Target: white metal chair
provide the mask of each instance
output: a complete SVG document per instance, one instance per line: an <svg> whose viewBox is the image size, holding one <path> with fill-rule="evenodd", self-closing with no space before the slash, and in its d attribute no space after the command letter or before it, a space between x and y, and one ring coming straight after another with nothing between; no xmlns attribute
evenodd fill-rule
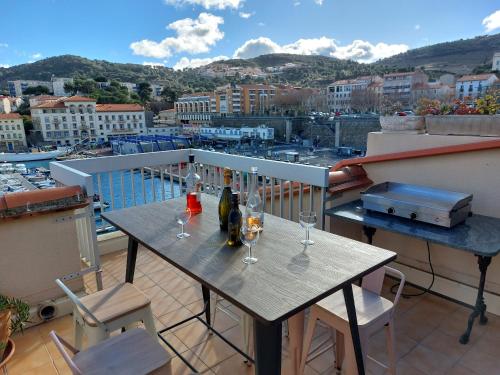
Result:
<svg viewBox="0 0 500 375"><path fill-rule="evenodd" d="M116 374L125 375L162 374L171 374L171 369L170 362L171 358L167 351L143 329L136 328L108 339L84 351L79 351L64 340L53 331L49 333L50 336L72 373L76 375L83 375L87 374L98 375ZM71 354L66 350L67 348Z"/></svg>
<svg viewBox="0 0 500 375"><path fill-rule="evenodd" d="M243 341L244 346L243 350L247 355L251 357L253 353L252 347L250 344L250 336L253 329L253 319L249 315L242 311L241 319L234 313L222 305L223 298L215 294L215 298L211 313L211 322L214 326L216 317L217 310L219 310L227 315L234 320L239 322L241 330ZM250 365L250 362L245 360L246 363Z"/></svg>
<svg viewBox="0 0 500 375"><path fill-rule="evenodd" d="M396 375L396 357L394 345L394 312L405 283L405 275L398 270L386 266L380 268L363 278L361 287L352 285L364 362L366 367L367 359L373 360L379 365L389 370L391 374ZM347 371L353 371L357 368L343 293L337 292L314 305L311 309L307 325L299 374L303 374L312 342L315 327L318 321L334 329L336 334L335 347L335 356L337 369L341 367ZM383 327L385 328L389 363L388 367L368 356L366 351L369 338ZM380 296L385 274L393 276L400 279L400 284L393 302Z"/></svg>
<svg viewBox="0 0 500 375"><path fill-rule="evenodd" d="M142 321L146 329L154 339L157 335L152 312L150 299L132 283L121 283L117 285L80 298L75 295L64 283L89 273L98 271L96 267L91 267L82 271L70 274L56 280L56 282L74 304L73 313L75 336L75 348L81 351L83 335L87 335L89 347L108 338L111 332L123 328L135 328L138 322Z"/></svg>

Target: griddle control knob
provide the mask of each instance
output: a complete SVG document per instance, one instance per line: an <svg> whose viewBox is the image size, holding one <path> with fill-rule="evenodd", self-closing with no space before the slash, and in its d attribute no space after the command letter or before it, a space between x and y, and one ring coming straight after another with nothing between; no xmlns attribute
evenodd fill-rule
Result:
<svg viewBox="0 0 500 375"><path fill-rule="evenodd" d="M394 214L395 211L393 207L391 207L387 209L387 212L390 214Z"/></svg>
<svg viewBox="0 0 500 375"><path fill-rule="evenodd" d="M417 218L417 214L414 212L410 214L410 218L413 220Z"/></svg>

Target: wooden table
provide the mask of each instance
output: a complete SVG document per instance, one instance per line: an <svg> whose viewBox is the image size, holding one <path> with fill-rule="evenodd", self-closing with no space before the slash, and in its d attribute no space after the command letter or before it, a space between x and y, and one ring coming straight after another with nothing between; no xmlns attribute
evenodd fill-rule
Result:
<svg viewBox="0 0 500 375"><path fill-rule="evenodd" d="M363 276L395 259L396 253L316 229L311 229L311 237L316 243L306 249L299 243L305 234L298 224L275 216L265 215L265 229L254 251L259 260L256 264L248 265L241 262L247 251L246 247L232 248L225 246L226 234L219 230L217 209L218 199L212 196L202 195L203 213L192 217L185 230L192 235L186 239L177 239L176 235L180 229L175 220L174 210L184 207L186 197L104 213L103 218L128 235L129 239L127 262L126 281L133 282L138 243L142 245L201 283L205 302L209 304L209 290L213 291L238 307L254 318L254 334L256 375L281 373L281 359L282 321L296 315L303 319L303 310L336 291L343 290L350 322L359 373L364 375L364 369L351 284ZM206 319L210 323L208 312Z"/></svg>
<svg viewBox="0 0 500 375"><path fill-rule="evenodd" d="M325 215L346 221L363 225L363 230L368 239L368 243L372 243L377 228L413 237L471 253L477 257L480 274L480 279L475 306L469 317L466 330L460 337L459 341L464 345L468 342L475 319L479 316L479 324L487 324L486 307L483 294L487 269L493 257L500 253L500 219L481 215L473 215L467 218L465 222L450 228L443 227L377 212L364 210L362 200L357 200L325 211Z"/></svg>

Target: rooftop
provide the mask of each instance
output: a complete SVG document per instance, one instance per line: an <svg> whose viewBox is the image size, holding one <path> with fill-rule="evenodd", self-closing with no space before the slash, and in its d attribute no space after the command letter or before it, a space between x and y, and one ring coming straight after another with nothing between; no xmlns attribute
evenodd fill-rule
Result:
<svg viewBox="0 0 500 375"><path fill-rule="evenodd" d="M22 116L18 113L0 113L0 120L13 119L22 119Z"/></svg>
<svg viewBox="0 0 500 375"><path fill-rule="evenodd" d="M144 107L142 105L138 104L97 104L96 107L96 111L99 112L142 112L144 111Z"/></svg>
<svg viewBox="0 0 500 375"><path fill-rule="evenodd" d="M467 75L465 75L457 79L458 82L469 81L487 80L488 79L492 77L494 77L496 80L497 76L495 74L491 73L484 73L486 74Z"/></svg>

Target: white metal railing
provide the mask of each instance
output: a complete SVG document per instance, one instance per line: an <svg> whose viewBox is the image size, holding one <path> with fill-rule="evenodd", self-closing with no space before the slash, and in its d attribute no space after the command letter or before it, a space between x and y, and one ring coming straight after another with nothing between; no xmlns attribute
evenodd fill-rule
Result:
<svg viewBox="0 0 500 375"><path fill-rule="evenodd" d="M239 191L243 203L249 184L249 171L252 166L258 167L261 192L263 197L265 211L271 214L292 220L298 221L298 212L304 209L316 209L319 213L318 227L324 229L325 223L324 213L329 172L328 168L241 156L195 149L176 150L86 159L70 160L50 163L52 177L61 185L80 185L91 198L95 194L99 195L96 213L97 218L106 210L111 210L178 197L184 193L184 178L189 154L194 154L198 172L201 178L203 193L218 195L223 187L223 167L233 169L233 190ZM96 226L95 220L91 220L89 246L93 247L88 253L96 253L97 245L97 232L107 227L105 223Z"/></svg>

